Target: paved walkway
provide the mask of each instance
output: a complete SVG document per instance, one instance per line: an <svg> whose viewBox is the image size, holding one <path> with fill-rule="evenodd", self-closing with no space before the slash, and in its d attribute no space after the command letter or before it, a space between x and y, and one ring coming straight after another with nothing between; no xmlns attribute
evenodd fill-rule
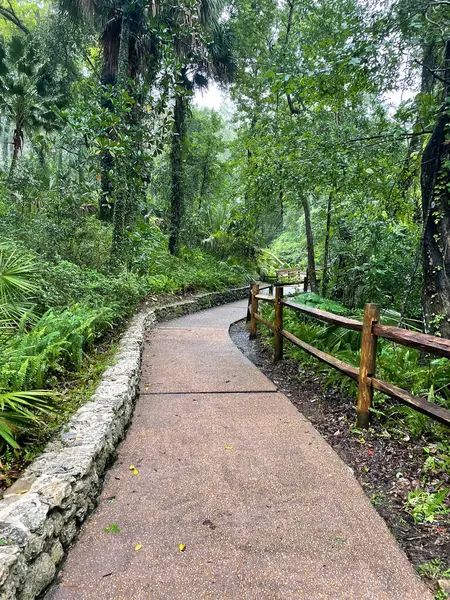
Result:
<svg viewBox="0 0 450 600"><path fill-rule="evenodd" d="M128 435L120 448L118 460L109 472L99 506L83 527L79 539L70 552L62 574L61 585L48 596L54 600L77 599L108 600L242 600L289 599L318 600L427 600L431 598L348 468L309 423L257 368L237 350L228 335L229 324L245 315L246 302L239 302L165 323L149 333L144 352L142 390ZM104 532L115 523L121 532Z"/></svg>

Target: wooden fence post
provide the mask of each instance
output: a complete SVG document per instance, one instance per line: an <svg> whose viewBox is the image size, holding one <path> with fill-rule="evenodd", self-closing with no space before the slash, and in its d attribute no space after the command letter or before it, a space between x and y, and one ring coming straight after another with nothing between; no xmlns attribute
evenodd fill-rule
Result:
<svg viewBox="0 0 450 600"><path fill-rule="evenodd" d="M252 294L252 285L251 283L249 287L248 302L247 310L246 321L247 323L251 321L251 314Z"/></svg>
<svg viewBox="0 0 450 600"><path fill-rule="evenodd" d="M368 378L375 375L376 367L377 336L373 334L373 325L379 321L380 317L380 309L378 304L365 304L361 349L361 353L359 377L359 385L357 411L357 427L366 428L369 423L370 415L369 411L373 398L373 390L372 385L368 382Z"/></svg>
<svg viewBox="0 0 450 600"><path fill-rule="evenodd" d="M308 270L307 271L304 278L304 292L306 293L308 290L309 281Z"/></svg>
<svg viewBox="0 0 450 600"><path fill-rule="evenodd" d="M258 300L256 296L259 292L259 284L252 284L252 295L251 310L250 333L250 339L255 338L257 333L257 321L254 315L258 312Z"/></svg>
<svg viewBox="0 0 450 600"><path fill-rule="evenodd" d="M275 291L274 306L275 310L274 331L274 362L281 360L283 356L283 336L281 335L281 331L283 328L283 305L281 301L283 297L283 286L276 286Z"/></svg>

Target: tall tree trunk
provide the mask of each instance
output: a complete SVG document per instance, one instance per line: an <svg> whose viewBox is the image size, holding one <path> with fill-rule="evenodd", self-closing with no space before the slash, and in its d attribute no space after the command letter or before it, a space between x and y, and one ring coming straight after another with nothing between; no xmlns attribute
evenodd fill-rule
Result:
<svg viewBox="0 0 450 600"><path fill-rule="evenodd" d="M114 217L113 222L113 232L110 256L110 268L114 269L118 267L123 260L124 256L125 228L125 215L127 204L128 186L126 164L123 156L116 163L117 181L115 189ZM121 31L117 82L119 86L124 87L127 85L128 77L128 58L130 27L129 15L123 14Z"/></svg>
<svg viewBox="0 0 450 600"><path fill-rule="evenodd" d="M280 182L279 187L279 203L280 217L279 228L279 232L282 233L284 228L284 189L283 184L284 183Z"/></svg>
<svg viewBox="0 0 450 600"><path fill-rule="evenodd" d="M323 268L322 291L322 296L326 298L328 279L329 279L328 274L329 248L330 235L331 219L331 214L332 204L333 192L329 193L327 207L326 230L325 234L324 257Z"/></svg>
<svg viewBox="0 0 450 600"><path fill-rule="evenodd" d="M13 134L13 140L12 144L13 146L13 152L10 169L9 176L11 177L14 173L15 169L17 165L18 159L23 147L24 134L20 124L16 124Z"/></svg>
<svg viewBox="0 0 450 600"><path fill-rule="evenodd" d="M3 141L2 150L2 155L4 167L6 171L6 166L8 162L9 151L10 141L9 135L10 125L6 116L3 119L3 132L2 143Z"/></svg>
<svg viewBox="0 0 450 600"><path fill-rule="evenodd" d="M107 24L102 33L102 48L103 52L102 59L101 84L103 88L116 85L117 81L117 74L121 41L121 21L117 17L115 12L111 11L109 12ZM114 167L114 161L111 155L108 151L102 151L100 158L101 180L101 192L99 202L99 217L102 221L111 222L113 219L114 208L113 207L113 195L114 191L113 187L112 174ZM113 111L112 101L104 96L102 98L102 107L107 109Z"/></svg>
<svg viewBox="0 0 450 600"><path fill-rule="evenodd" d="M180 244L180 237L182 224L184 204L184 166L183 161L185 134L186 100L183 93L177 93L175 98L173 130L170 159L171 165L171 189L170 212L169 252L173 255L178 255Z"/></svg>
<svg viewBox="0 0 450 600"><path fill-rule="evenodd" d="M443 105L434 130L423 154L421 169L421 180L423 227L423 273L424 277L423 298L423 309L426 327L429 332L436 333L450 339L450 189L450 171L448 166L450 159L450 146L446 138L446 132L450 123L448 97L450 90L450 41L448 39L445 50L445 59L443 72L447 81L444 85L443 94Z"/></svg>
<svg viewBox="0 0 450 600"><path fill-rule="evenodd" d="M307 249L308 267L307 269L308 279L312 292L318 293L318 288L316 276L315 259L314 243L311 222L309 201L306 197L302 197L301 201L304 212L305 220L305 227L307 243Z"/></svg>
<svg viewBox="0 0 450 600"><path fill-rule="evenodd" d="M417 135L410 138L404 165L399 184L399 188L404 198L416 179L419 167L412 168L412 158L415 154L421 152L423 141L421 136ZM436 80L435 80L433 72L436 67L436 48L434 43L429 43L423 45L422 56L421 87L420 94L433 94ZM415 122L415 126L423 126L419 119Z"/></svg>
<svg viewBox="0 0 450 600"><path fill-rule="evenodd" d="M204 164L202 170L202 175L199 187L197 207L199 211L202 207L203 199L205 191L208 172L207 160L207 156L202 159L204 160Z"/></svg>

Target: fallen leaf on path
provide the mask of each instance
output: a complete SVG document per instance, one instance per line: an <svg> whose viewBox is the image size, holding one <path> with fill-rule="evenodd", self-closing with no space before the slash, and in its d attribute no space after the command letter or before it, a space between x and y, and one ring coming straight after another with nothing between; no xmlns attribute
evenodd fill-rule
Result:
<svg viewBox="0 0 450 600"><path fill-rule="evenodd" d="M232 447L228 445L226 445L225 448L227 450L232 450Z"/></svg>
<svg viewBox="0 0 450 600"><path fill-rule="evenodd" d="M367 451L368 455L373 456L375 451L372 449L368 449Z"/></svg>
<svg viewBox="0 0 450 600"><path fill-rule="evenodd" d="M133 473L134 476L138 475L139 473L138 469L134 468Z"/></svg>
<svg viewBox="0 0 450 600"><path fill-rule="evenodd" d="M179 547L180 552L184 552L186 548L186 545L184 544L180 544Z"/></svg>
<svg viewBox="0 0 450 600"><path fill-rule="evenodd" d="M134 548L135 551L137 551L141 549L142 548L142 544L137 544Z"/></svg>

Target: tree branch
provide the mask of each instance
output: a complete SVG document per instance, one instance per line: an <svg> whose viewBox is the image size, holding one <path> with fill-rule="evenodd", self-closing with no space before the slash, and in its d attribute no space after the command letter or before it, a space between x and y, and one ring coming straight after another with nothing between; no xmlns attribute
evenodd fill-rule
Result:
<svg viewBox="0 0 450 600"><path fill-rule="evenodd" d="M9 4L9 8L0 5L0 16L3 16L7 20L12 23L21 30L24 34L29 34L29 29L24 25L15 12L10 2Z"/></svg>
<svg viewBox="0 0 450 600"><path fill-rule="evenodd" d="M444 83L446 83L445 79L436 74L435 70L432 69L424 63L416 59L412 61L428 71L433 77L440 81Z"/></svg>
<svg viewBox="0 0 450 600"><path fill-rule="evenodd" d="M350 139L344 140L343 139L344 143L348 143L362 141L369 141L377 139L386 139L394 137L409 138L433 133L433 130L425 130L415 133L406 133L398 134L394 133L390 134L381 134L372 136Z"/></svg>
<svg viewBox="0 0 450 600"><path fill-rule="evenodd" d="M294 106L293 101L290 94L288 93L286 93L287 100L289 108L291 115L293 115L300 114L300 110Z"/></svg>

